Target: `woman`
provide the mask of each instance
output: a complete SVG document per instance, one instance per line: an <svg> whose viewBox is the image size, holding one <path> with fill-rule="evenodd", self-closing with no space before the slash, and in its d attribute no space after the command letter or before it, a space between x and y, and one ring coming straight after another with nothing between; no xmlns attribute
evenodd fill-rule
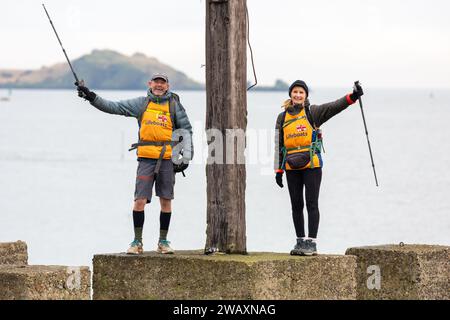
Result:
<svg viewBox="0 0 450 320"><path fill-rule="evenodd" d="M282 177L285 170L292 207L292 214L297 238L297 242L290 255L317 255L316 239L319 223L319 212L318 203L323 164L321 155L322 141L320 126L328 120L354 103L364 94L360 84L354 87L353 93L333 102L320 105L310 105L308 98L309 91L305 82L297 79L289 88L289 98L283 105L284 111L277 117L275 143L276 147L275 158L276 183L283 189ZM305 196L308 215L308 238L305 237L303 212L304 205L303 192L305 186Z"/></svg>

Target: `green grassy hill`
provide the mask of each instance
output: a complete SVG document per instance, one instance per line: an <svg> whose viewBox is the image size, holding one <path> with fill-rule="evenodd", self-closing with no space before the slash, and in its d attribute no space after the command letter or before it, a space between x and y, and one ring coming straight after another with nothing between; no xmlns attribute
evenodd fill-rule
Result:
<svg viewBox="0 0 450 320"><path fill-rule="evenodd" d="M161 72L168 75L172 89L179 90L195 90L204 89L204 85L188 78L185 74L171 67L160 62L154 58L145 56L144 54L138 53L131 56L127 56L111 50L96 50L71 62L79 78L85 80L87 86L93 89L121 89L125 90L140 89L138 90L147 88L147 83L151 75L156 72ZM74 78L67 63L60 63L49 67L43 67L38 70L0 70L0 87L7 88L74 88Z"/></svg>

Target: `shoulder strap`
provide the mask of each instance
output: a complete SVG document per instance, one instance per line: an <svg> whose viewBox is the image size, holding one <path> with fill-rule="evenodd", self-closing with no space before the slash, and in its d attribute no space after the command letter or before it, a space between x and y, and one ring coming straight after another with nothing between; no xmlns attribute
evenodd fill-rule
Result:
<svg viewBox="0 0 450 320"><path fill-rule="evenodd" d="M178 102L180 102L180 100L179 95L173 92L171 92L173 98Z"/></svg>
<svg viewBox="0 0 450 320"><path fill-rule="evenodd" d="M314 117L313 119L310 109L310 107L308 106L304 108L306 109L305 110L306 116L309 122L313 125L313 129L315 130L318 129L314 121Z"/></svg>
<svg viewBox="0 0 450 320"><path fill-rule="evenodd" d="M280 124L280 128L283 129L284 124L287 110L286 109L283 113L282 120Z"/></svg>
<svg viewBox="0 0 450 320"><path fill-rule="evenodd" d="M143 106L141 108L140 113L137 119L138 121L138 125L140 126L141 124L143 115L150 101L150 97L147 96L145 100L145 102Z"/></svg>
<svg viewBox="0 0 450 320"><path fill-rule="evenodd" d="M173 93L172 92L172 96L169 101L169 111L172 123L172 127L175 128L176 122L176 106L179 101L179 96Z"/></svg>

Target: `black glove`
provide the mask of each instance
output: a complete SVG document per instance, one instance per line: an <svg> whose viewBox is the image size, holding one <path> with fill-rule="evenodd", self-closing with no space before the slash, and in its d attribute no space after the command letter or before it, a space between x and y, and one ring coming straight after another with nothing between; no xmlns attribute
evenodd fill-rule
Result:
<svg viewBox="0 0 450 320"><path fill-rule="evenodd" d="M353 89L353 93L350 96L351 100L355 102L364 94L361 85L360 86L359 82L356 82Z"/></svg>
<svg viewBox="0 0 450 320"><path fill-rule="evenodd" d="M177 164L173 164L173 168L175 173L182 172L187 169L189 164L187 163L181 162L183 163Z"/></svg>
<svg viewBox="0 0 450 320"><path fill-rule="evenodd" d="M79 85L76 81L75 85L77 85L78 96L87 100L91 102L96 98L96 94L83 85Z"/></svg>
<svg viewBox="0 0 450 320"><path fill-rule="evenodd" d="M275 177L277 185L281 188L283 188L282 177L283 177L283 173L281 172L277 172L276 175L276 177Z"/></svg>

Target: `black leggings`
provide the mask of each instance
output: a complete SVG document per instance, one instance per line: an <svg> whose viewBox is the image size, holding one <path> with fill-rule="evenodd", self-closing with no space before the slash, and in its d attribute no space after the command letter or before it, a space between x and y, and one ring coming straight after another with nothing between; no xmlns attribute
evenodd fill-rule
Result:
<svg viewBox="0 0 450 320"><path fill-rule="evenodd" d="M308 217L308 236L311 238L316 238L319 224L319 212L318 203L320 187L322 175L322 168L313 168L315 169L293 170L287 170L286 173L292 208L292 214L297 237L305 237L303 210L304 206L303 193L303 188L305 185L305 194Z"/></svg>

